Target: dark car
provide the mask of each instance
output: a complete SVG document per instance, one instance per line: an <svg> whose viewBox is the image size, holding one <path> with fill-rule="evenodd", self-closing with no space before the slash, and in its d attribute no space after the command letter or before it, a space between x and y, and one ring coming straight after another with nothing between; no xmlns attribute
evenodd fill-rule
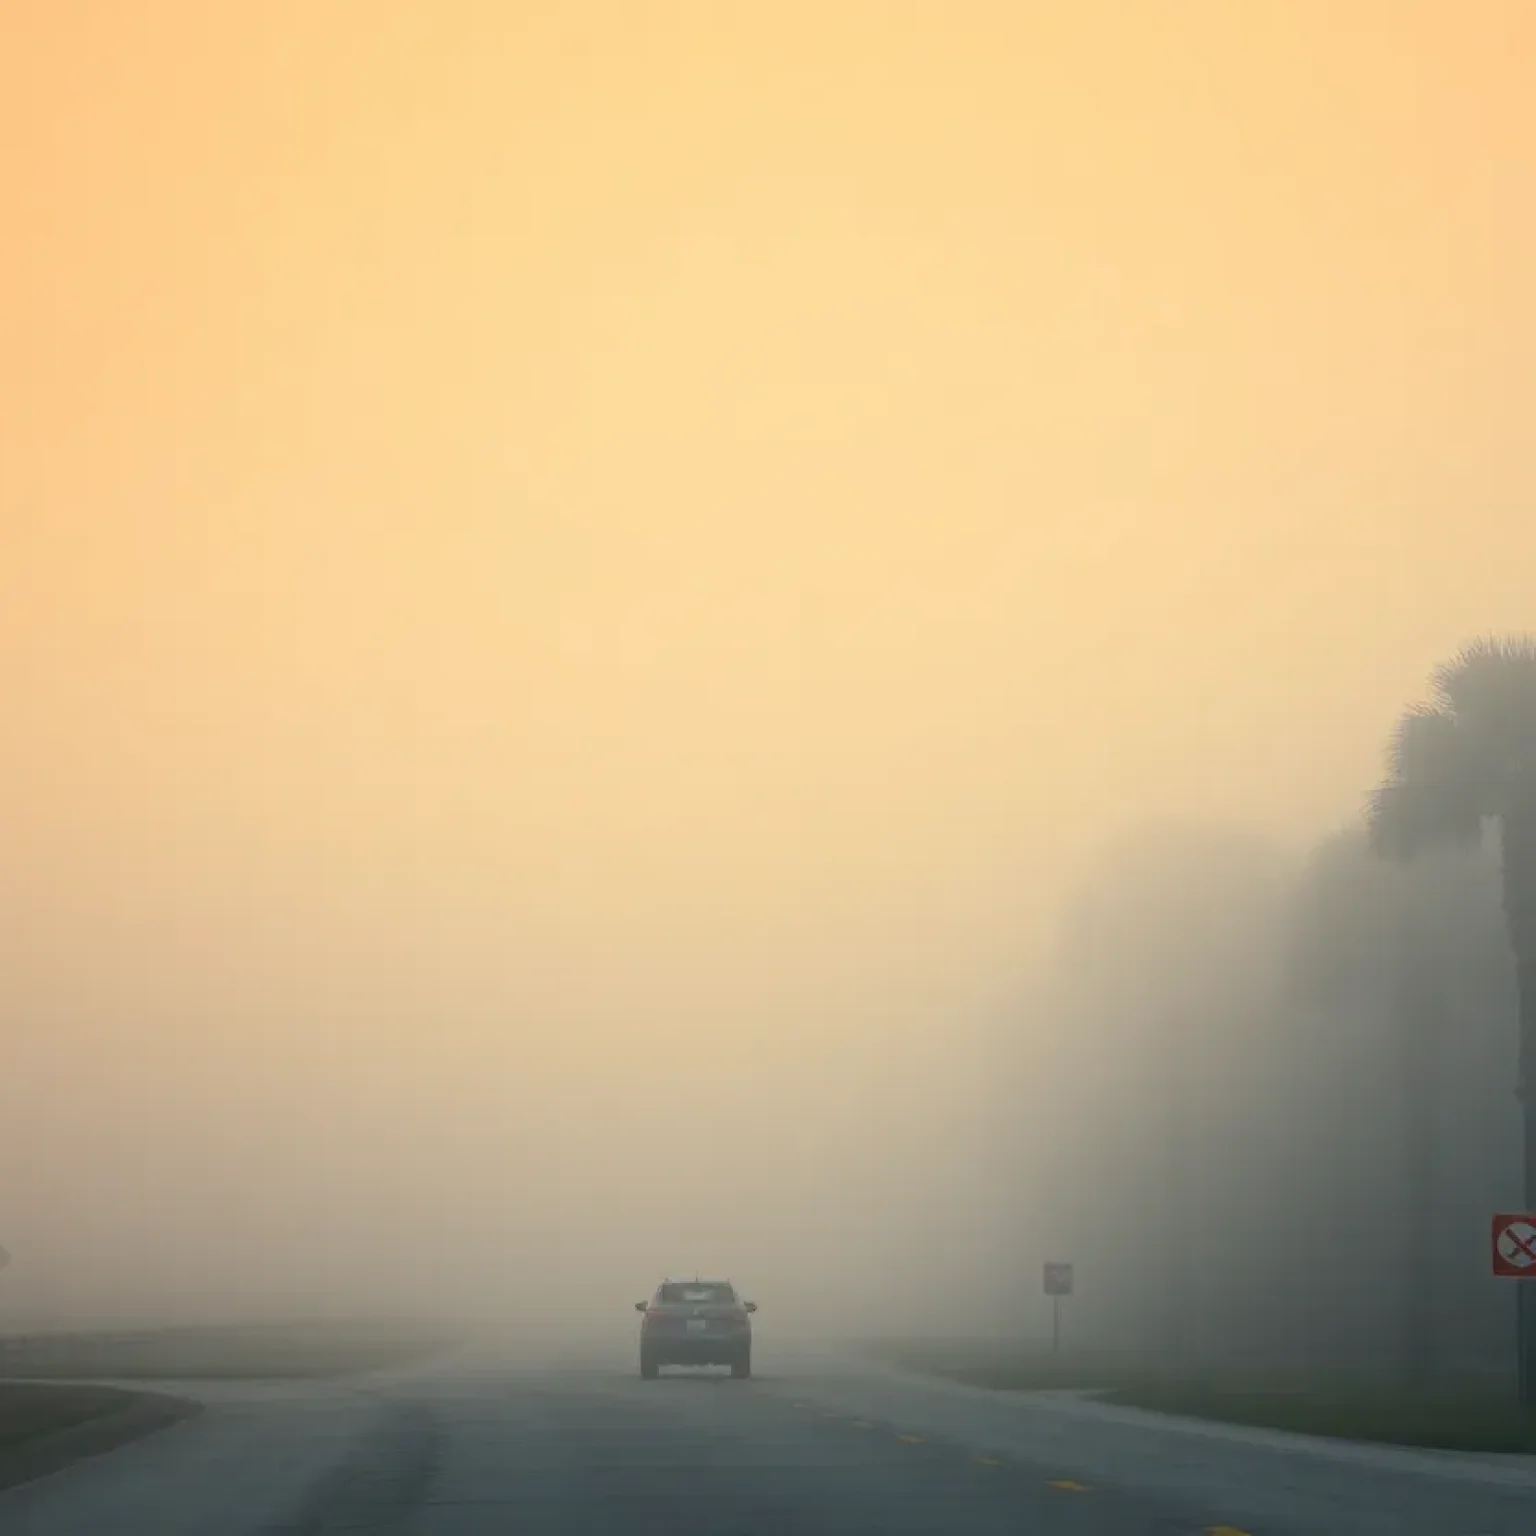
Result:
<svg viewBox="0 0 1536 1536"><path fill-rule="evenodd" d="M640 1345L640 1374L647 1379L655 1379L663 1366L729 1365L734 1378L745 1378L751 1375L752 1324L750 1315L758 1310L754 1302L743 1302L730 1281L667 1281L659 1285L650 1302L636 1302L636 1310L642 1313Z"/></svg>

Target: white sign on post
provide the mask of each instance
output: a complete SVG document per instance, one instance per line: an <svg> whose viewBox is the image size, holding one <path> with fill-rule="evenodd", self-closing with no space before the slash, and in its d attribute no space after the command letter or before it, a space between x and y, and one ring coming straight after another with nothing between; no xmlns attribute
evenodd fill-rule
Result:
<svg viewBox="0 0 1536 1536"><path fill-rule="evenodd" d="M1071 1263L1049 1262L1044 1265L1044 1293L1049 1296L1071 1295L1073 1290L1074 1268Z"/></svg>
<svg viewBox="0 0 1536 1536"><path fill-rule="evenodd" d="M1061 1329L1060 1322L1060 1298L1073 1293L1074 1269L1072 1263L1046 1262L1043 1268L1043 1286L1045 1294L1052 1299L1052 1354L1058 1353L1060 1348Z"/></svg>

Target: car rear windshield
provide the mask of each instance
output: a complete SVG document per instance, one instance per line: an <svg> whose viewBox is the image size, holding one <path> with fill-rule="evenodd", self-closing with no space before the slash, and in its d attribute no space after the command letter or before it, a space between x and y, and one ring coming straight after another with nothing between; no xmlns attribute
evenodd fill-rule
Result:
<svg viewBox="0 0 1536 1536"><path fill-rule="evenodd" d="M726 1305L734 1303L736 1299L734 1289L729 1283L711 1282L669 1283L661 1285L658 1294L658 1301L664 1305L687 1304L705 1304Z"/></svg>

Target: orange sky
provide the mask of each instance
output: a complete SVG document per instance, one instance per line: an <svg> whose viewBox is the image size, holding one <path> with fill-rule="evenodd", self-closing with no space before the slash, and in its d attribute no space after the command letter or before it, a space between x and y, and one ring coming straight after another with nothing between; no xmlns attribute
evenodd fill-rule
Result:
<svg viewBox="0 0 1536 1536"><path fill-rule="evenodd" d="M604 1189L617 1159L667 1155L684 1133L654 1115L701 1030L732 1043L687 1059L707 1136L739 1138L749 1165L774 1157L795 1118L813 1161L921 1082L958 1019L1021 974L1073 871L1121 823L1164 814L1242 818L1294 840L1350 814L1375 771L1382 732L1435 660L1474 632L1531 624L1536 383L1536 130L1527 81L1536 16L1525 4L1342 0L605 2L0 0L0 145L10 226L0 250L0 793L8 1012L17 1025L0 1152L34 1147L41 1125L139 1150L150 1110L160 1152L121 1175L143 1201L197 1139L268 1192L310 1187L321 1152L345 1186L336 1105L355 1147L458 1123L466 1159L513 1159L519 1137L564 1147L565 1190ZM85 1186L80 1161L50 1159L50 1200ZM291 1127L288 1183L265 1162L273 1123Z"/></svg>

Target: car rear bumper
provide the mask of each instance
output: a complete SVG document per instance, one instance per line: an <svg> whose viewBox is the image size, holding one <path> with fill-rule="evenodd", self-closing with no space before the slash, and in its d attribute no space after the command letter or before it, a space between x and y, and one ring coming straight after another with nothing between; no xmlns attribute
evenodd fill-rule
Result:
<svg viewBox="0 0 1536 1536"><path fill-rule="evenodd" d="M751 1351L751 1333L722 1334L713 1335L675 1335L641 1341L641 1356L657 1364L699 1365L732 1363Z"/></svg>

